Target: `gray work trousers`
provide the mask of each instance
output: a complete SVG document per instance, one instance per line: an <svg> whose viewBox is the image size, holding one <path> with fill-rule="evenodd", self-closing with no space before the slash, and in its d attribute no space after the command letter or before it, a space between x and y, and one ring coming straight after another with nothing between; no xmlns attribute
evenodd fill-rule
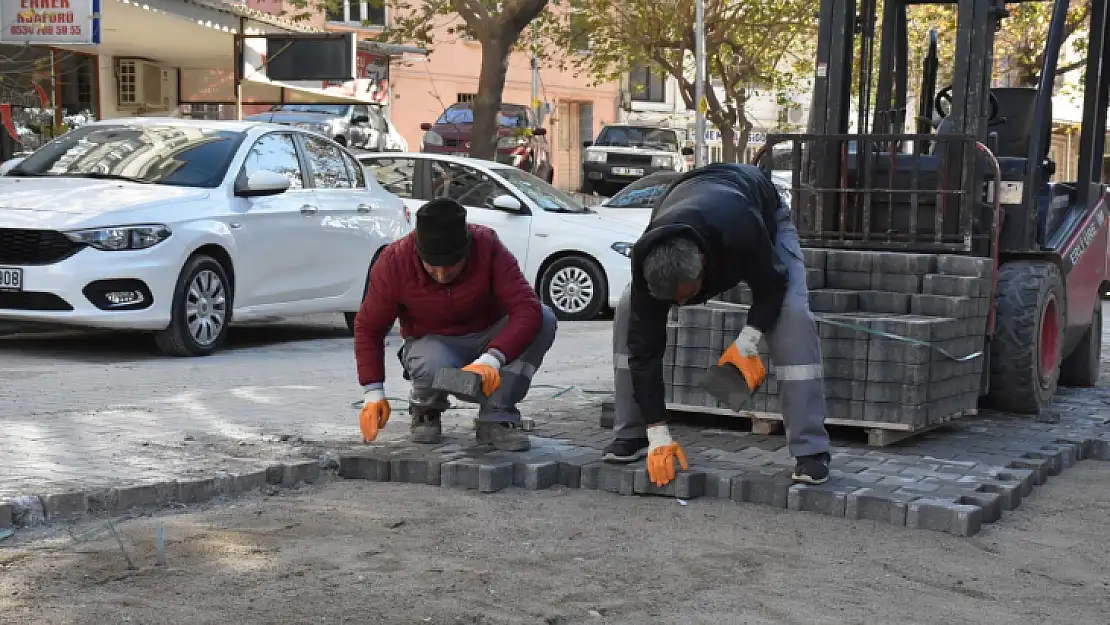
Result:
<svg viewBox="0 0 1110 625"><path fill-rule="evenodd" d="M487 330L459 336L427 335L418 339L407 339L401 348L400 357L403 366L411 379L409 402L413 409L435 410L442 411L449 407L447 394L430 388L436 372L445 367L460 368L470 364L487 350L489 344L508 322L508 317L504 317ZM519 423L522 417L516 406L527 394L533 378L545 355L553 345L557 328L557 321L552 311L546 306L542 306L543 321L540 331L518 359L500 368L501 385L479 409L478 420Z"/></svg>
<svg viewBox="0 0 1110 625"><path fill-rule="evenodd" d="M831 444L824 423L826 413L821 346L815 321L809 307L806 270L796 228L791 220L789 208L781 203L777 218L776 252L780 261L788 270L788 285L781 312L775 328L764 337L774 366L773 373L777 379L789 450L793 457L827 453ZM630 286L624 292L615 311L613 333L615 399L614 434L615 439L637 439L646 437L646 424L633 395L631 373L628 367L627 335L631 310Z"/></svg>

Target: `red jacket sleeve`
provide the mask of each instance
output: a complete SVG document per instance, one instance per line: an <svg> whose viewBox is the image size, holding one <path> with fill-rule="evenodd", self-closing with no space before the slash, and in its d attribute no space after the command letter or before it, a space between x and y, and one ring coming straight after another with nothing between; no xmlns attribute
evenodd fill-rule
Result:
<svg viewBox="0 0 1110 625"><path fill-rule="evenodd" d="M391 248L387 247L371 270L367 292L356 318L354 333L354 347L359 385L364 385L378 383L383 383L385 378L384 344L386 336L398 316L399 306L396 290L396 269L397 257Z"/></svg>
<svg viewBox="0 0 1110 625"><path fill-rule="evenodd" d="M506 311L509 318L507 324L494 338L488 347L500 351L505 357L506 364L517 359L536 337L542 327L542 310L540 300L522 272L516 259L495 234L492 234L492 282L494 294L502 309Z"/></svg>

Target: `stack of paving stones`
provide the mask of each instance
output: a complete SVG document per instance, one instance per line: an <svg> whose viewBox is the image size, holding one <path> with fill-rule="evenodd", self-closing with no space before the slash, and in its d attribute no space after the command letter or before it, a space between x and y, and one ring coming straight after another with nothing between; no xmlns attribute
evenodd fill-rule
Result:
<svg viewBox="0 0 1110 625"><path fill-rule="evenodd" d="M804 249L811 310L826 322L819 322L829 418L847 421L882 423L922 428L976 411L983 357L961 362L954 360L983 350L989 304L992 264L990 259L948 255ZM697 388L697 381L743 328L752 294L743 284L703 306L672 309L664 371L668 402L698 407L721 408L725 407ZM752 400L751 411L777 413L781 402L764 341L760 346L769 370L768 380ZM910 342L893 339L873 332L906 337Z"/></svg>
<svg viewBox="0 0 1110 625"><path fill-rule="evenodd" d="M412 483L492 493L515 487L530 490L565 488L603 491L621 495L656 495L682 499L715 498L944 532L966 537L978 533L983 525L998 521L1004 512L1014 510L1034 487L1083 459L1110 459L1110 440L1086 435L1067 436L1047 430L1039 438L1023 435L1019 449L1009 448L1016 444L984 436L994 447L974 455L961 455L959 460L923 455L897 455L876 450L834 448L830 482L817 486L791 483L792 460L781 445L769 448L735 437L722 437L712 431L699 431L678 426L691 469L678 472L675 481L660 489L649 481L643 461L628 465L603 463L600 449L585 442L532 436L532 450L516 453L499 452L448 441L434 448L399 441L340 456L339 477L384 482Z"/></svg>

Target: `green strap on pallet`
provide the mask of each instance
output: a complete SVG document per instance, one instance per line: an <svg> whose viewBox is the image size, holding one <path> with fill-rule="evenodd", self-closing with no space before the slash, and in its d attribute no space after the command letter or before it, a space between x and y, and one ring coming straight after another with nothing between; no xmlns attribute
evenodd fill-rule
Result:
<svg viewBox="0 0 1110 625"><path fill-rule="evenodd" d="M983 355L983 351L979 351L960 357L955 356L933 343L877 330L858 324L826 318L819 315L814 315L815 320L822 323L853 330L913 345L925 347L935 350L951 360L957 362L967 362L975 359Z"/></svg>

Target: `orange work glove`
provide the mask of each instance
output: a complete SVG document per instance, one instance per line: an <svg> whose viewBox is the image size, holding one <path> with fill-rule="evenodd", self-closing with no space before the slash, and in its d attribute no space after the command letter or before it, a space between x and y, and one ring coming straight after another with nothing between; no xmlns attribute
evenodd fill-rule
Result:
<svg viewBox="0 0 1110 625"><path fill-rule="evenodd" d="M365 391L364 398L364 404L359 417L361 431L363 436L363 442L371 442L375 440L379 432L388 422L391 412L390 406L384 395L383 391L378 389Z"/></svg>
<svg viewBox="0 0 1110 625"><path fill-rule="evenodd" d="M471 364L463 368L462 371L474 373L478 375L481 379L483 395L490 397L500 384L500 376L499 371L501 364L499 360L493 355L486 353L481 356Z"/></svg>
<svg viewBox="0 0 1110 625"><path fill-rule="evenodd" d="M647 459L647 470L650 481L659 487L663 487L672 481L675 477L676 472L674 464L676 458L683 471L689 468L683 451L679 445L671 439L667 425L658 425L647 428L647 435L649 442L649 447Z"/></svg>
<svg viewBox="0 0 1110 625"><path fill-rule="evenodd" d="M735 341L731 344L718 361L718 366L729 364L740 370L748 385L749 390L753 392L762 384L766 376L766 371L758 353L758 343L762 336L761 332L753 327L746 326Z"/></svg>

